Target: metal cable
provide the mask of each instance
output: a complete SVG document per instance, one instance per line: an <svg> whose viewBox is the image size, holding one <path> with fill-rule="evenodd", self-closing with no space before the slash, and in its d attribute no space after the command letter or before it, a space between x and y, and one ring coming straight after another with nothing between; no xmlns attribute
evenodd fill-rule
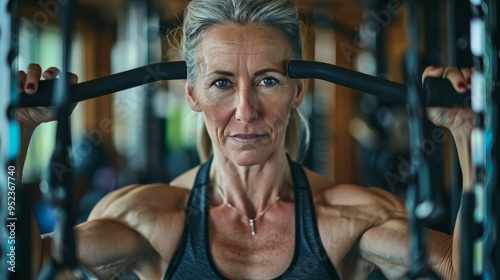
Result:
<svg viewBox="0 0 500 280"><path fill-rule="evenodd" d="M475 226L482 235L473 237L473 276L485 279L496 279L495 265L492 261L492 251L495 244L496 234L496 222L493 201L496 185L496 176L495 172L496 164L493 152L495 137L496 114L492 95L494 87L494 73L496 69L496 53L493 43L492 36L496 23L496 1L470 0L473 16L470 23L471 35L471 50L476 71L472 74L471 80L472 94L472 108L476 115L475 126L472 131L471 140L471 154L474 171L474 180L473 191L475 199L475 208L473 213ZM472 225L463 225L469 227Z"/></svg>
<svg viewBox="0 0 500 280"><path fill-rule="evenodd" d="M42 182L41 189L45 197L52 205L56 217L57 225L53 239L52 255L54 259L42 269L38 279L53 279L65 272L72 273L77 279L98 279L78 264L76 246L75 234L73 228L76 220L74 208L74 202L75 186L73 173L66 159L70 158L71 146L71 134L69 117L71 103L68 97L70 94L68 85L69 79L68 73L70 65L72 38L76 1L69 0L61 7L63 39L62 64L60 78L57 82L53 98L52 103L56 111L57 120L56 143L49 167L49 175L47 181Z"/></svg>
<svg viewBox="0 0 500 280"><path fill-rule="evenodd" d="M407 90L407 105L409 120L410 139L411 179L408 189L406 204L409 210L410 244L409 243L410 261L411 265L405 277L407 279L419 279L424 276L427 279L439 279L428 265L428 254L427 250L428 238L426 231L426 222L436 211L438 207L434 192L430 183L430 173L427 156L424 152L425 147L423 146L427 138L426 131L423 126L425 118L425 112L422 97L419 93L420 81L418 72L420 68L419 65L418 41L419 33L419 28L417 4L415 0L406 1L408 16L408 31L410 40L407 61L407 71L409 79Z"/></svg>

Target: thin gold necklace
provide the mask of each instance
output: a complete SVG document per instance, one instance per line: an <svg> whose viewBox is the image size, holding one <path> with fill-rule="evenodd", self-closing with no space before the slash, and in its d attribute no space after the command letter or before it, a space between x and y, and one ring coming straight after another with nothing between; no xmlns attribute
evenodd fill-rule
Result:
<svg viewBox="0 0 500 280"><path fill-rule="evenodd" d="M222 199L225 206L246 218L249 224L252 236L256 235L255 223L277 202L280 198L280 196L279 195L275 197L275 200L271 203L261 212L254 218L251 218L247 216L244 212L238 209L228 202L227 199L220 186L217 186L217 191L220 196Z"/></svg>

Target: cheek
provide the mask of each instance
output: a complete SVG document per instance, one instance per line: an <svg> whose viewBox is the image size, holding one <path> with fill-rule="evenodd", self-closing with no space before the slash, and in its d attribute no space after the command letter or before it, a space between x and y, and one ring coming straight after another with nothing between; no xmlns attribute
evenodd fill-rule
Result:
<svg viewBox="0 0 500 280"><path fill-rule="evenodd" d="M266 116L263 118L268 120L269 125L270 125L278 130L284 130L288 124L290 116L290 112L292 105L292 101L288 98L286 99L280 100L280 102L270 102L266 103L266 107L263 111L267 112Z"/></svg>
<svg viewBox="0 0 500 280"><path fill-rule="evenodd" d="M217 122L222 122L226 121L230 118L231 118L234 113L232 103L224 102L215 102L217 103L208 104L204 104L201 108L205 115L210 121Z"/></svg>
<svg viewBox="0 0 500 280"><path fill-rule="evenodd" d="M202 102L201 107L202 113L204 117L206 126L208 131L212 138L217 136L217 134L221 134L224 130L227 125L230 121L233 115L233 111L231 107L223 102Z"/></svg>
<svg viewBox="0 0 500 280"><path fill-rule="evenodd" d="M200 94L198 92L199 103L201 110L204 112L205 116L211 120L216 120L220 119L225 118L226 115L230 114L232 109L233 105L231 98L225 97L219 94L219 95L213 93L207 90Z"/></svg>

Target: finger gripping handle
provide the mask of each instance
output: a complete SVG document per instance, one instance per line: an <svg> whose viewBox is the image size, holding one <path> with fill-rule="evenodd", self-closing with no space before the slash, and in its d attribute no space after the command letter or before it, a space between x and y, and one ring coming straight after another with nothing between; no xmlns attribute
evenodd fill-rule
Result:
<svg viewBox="0 0 500 280"><path fill-rule="evenodd" d="M429 77L424 80L424 87L426 94L426 107L435 107L458 108L471 108L471 96L470 91L463 94L457 92L449 80L445 80L441 78L435 78Z"/></svg>
<svg viewBox="0 0 500 280"><path fill-rule="evenodd" d="M54 84L56 79L54 80L43 80L39 82L38 89L36 94L28 94L24 91L21 95L19 107L24 107L48 106L52 105L51 104Z"/></svg>

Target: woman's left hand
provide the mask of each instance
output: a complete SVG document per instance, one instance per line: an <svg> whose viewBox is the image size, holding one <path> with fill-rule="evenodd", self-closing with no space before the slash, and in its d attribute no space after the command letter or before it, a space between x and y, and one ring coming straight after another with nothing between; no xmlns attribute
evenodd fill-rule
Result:
<svg viewBox="0 0 500 280"><path fill-rule="evenodd" d="M436 125L446 127L450 130L455 142L457 149L463 176L463 191L471 191L474 183L473 168L471 161L471 133L474 126L474 120L475 116L473 110L469 108L450 108L435 107L427 109L428 118ZM422 78L429 77L442 77L451 81L456 91L464 95L470 88L470 78L472 73L472 69L466 68L458 69L453 67L449 67L445 69L438 67L427 67L424 72Z"/></svg>
<svg viewBox="0 0 500 280"><path fill-rule="evenodd" d="M455 138L459 136L468 138L470 137L470 133L473 127L474 113L471 109L457 108L448 108L435 107L426 109L428 117L435 125L447 127L453 134ZM463 94L470 90L472 69L468 68L464 68L458 69L454 67L448 67L444 69L441 67L434 67L430 66L425 69L422 76L422 81L427 77L441 77L450 80L454 88L458 93Z"/></svg>

